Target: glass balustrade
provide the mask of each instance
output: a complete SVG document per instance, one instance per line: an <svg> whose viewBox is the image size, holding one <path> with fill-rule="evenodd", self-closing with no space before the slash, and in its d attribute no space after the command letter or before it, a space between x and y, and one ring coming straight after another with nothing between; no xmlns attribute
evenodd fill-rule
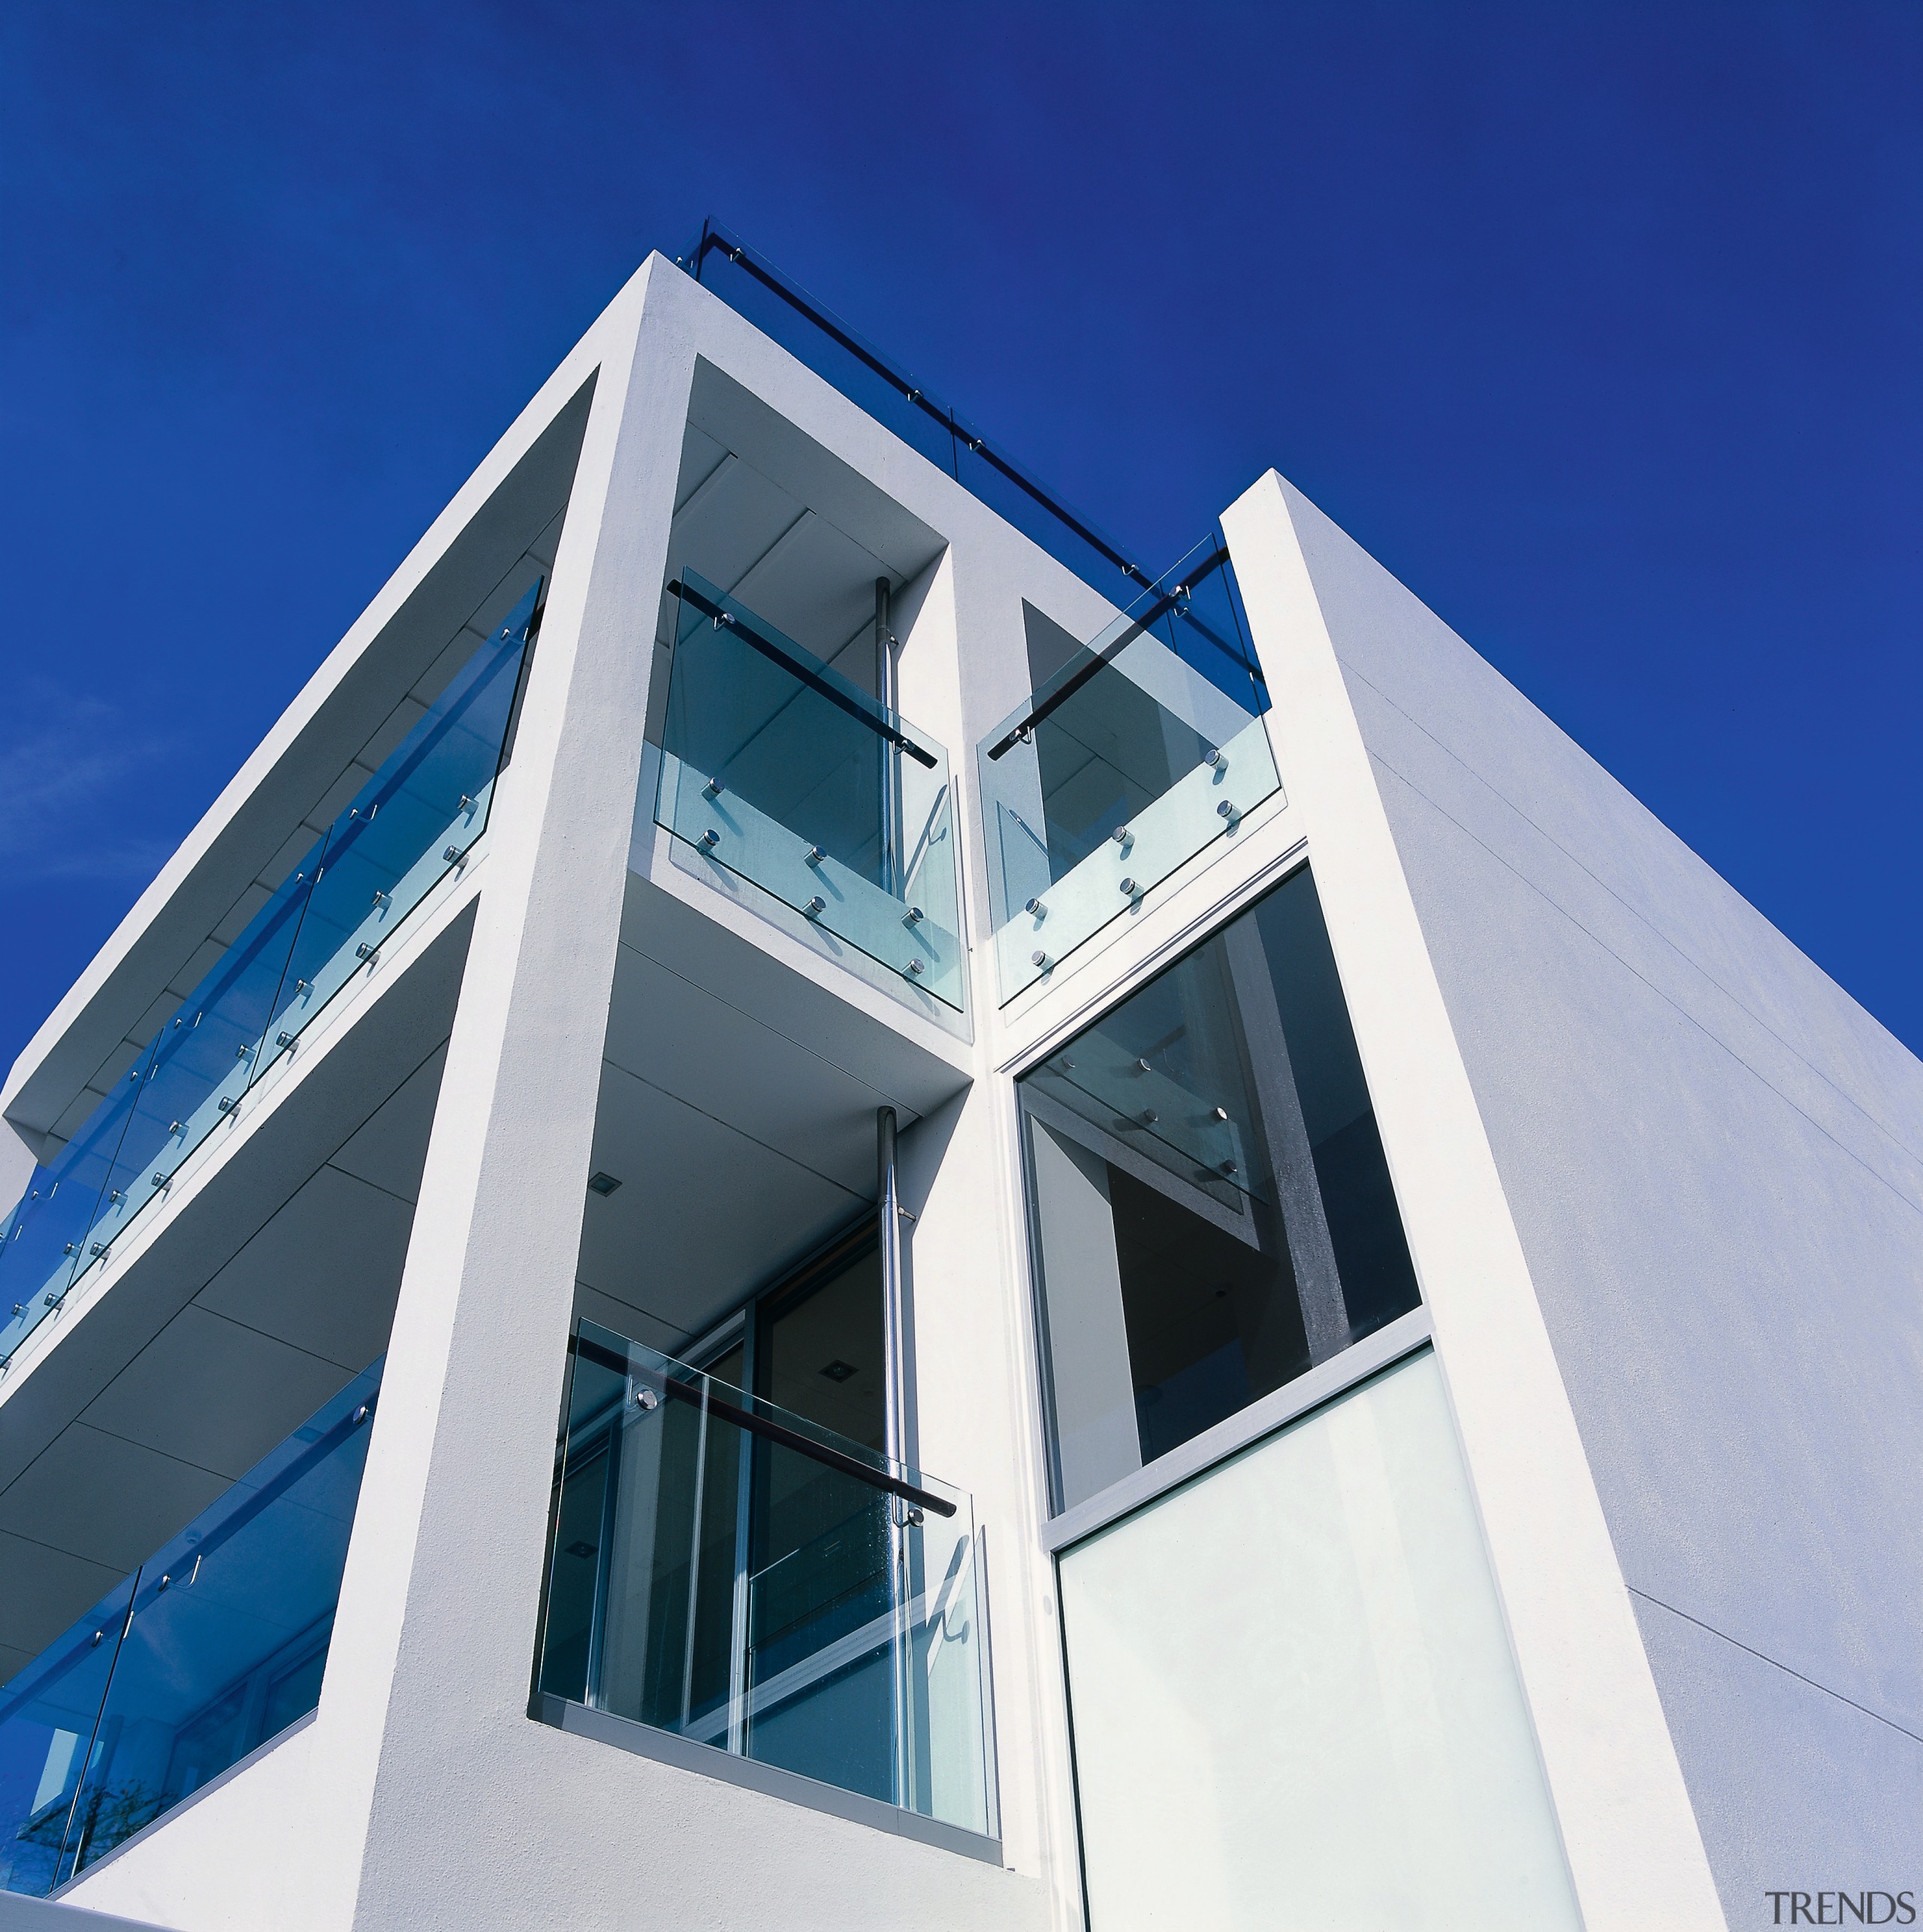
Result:
<svg viewBox="0 0 1923 1932"><path fill-rule="evenodd" d="M1262 717L1269 701L1248 641L1226 549L1212 536L1053 672L977 748L1000 988L1004 1001L1031 986L1213 841L1233 835L1243 815L1279 789L1279 777Z"/></svg>
<svg viewBox="0 0 1923 1932"><path fill-rule="evenodd" d="M1118 545L946 403L930 394L918 379L854 333L765 257L711 221L676 261L706 288L1105 597L1119 598L1149 583L1149 577Z"/></svg>
<svg viewBox="0 0 1923 1932"><path fill-rule="evenodd" d="M317 1706L380 1380L379 1363L357 1378L185 1529L102 1600L0 1691L0 1889L42 1897L69 1880Z"/></svg>
<svg viewBox="0 0 1923 1932"><path fill-rule="evenodd" d="M844 1436L585 1321L577 1330L556 1493L537 1689L986 1834L994 1831L986 1720L986 1664L969 1499Z"/></svg>
<svg viewBox="0 0 1923 1932"><path fill-rule="evenodd" d="M934 999L960 1010L965 998L949 777L946 753L937 743L739 603L690 571L670 587L679 605L656 808L656 820L714 865L748 880L806 917L831 939L879 962Z"/></svg>
<svg viewBox="0 0 1923 1932"><path fill-rule="evenodd" d="M54 1161L38 1170L0 1233L0 1368L152 1198L165 1191L184 1160L239 1108L250 1087L293 1049L305 1026L375 958L385 940L466 853L485 829L518 684L537 618L538 581L261 908Z"/></svg>

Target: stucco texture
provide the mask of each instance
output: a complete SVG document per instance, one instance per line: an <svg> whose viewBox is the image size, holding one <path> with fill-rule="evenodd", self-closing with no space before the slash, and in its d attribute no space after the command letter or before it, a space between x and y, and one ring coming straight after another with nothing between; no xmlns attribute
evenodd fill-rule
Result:
<svg viewBox="0 0 1923 1932"><path fill-rule="evenodd" d="M1923 1517L1915 1508L1923 1454L1923 1065L1426 608L1296 492L1288 500L1592 1466L1723 1903L1733 1927L1770 1923L1767 1889L1902 1889L1923 1880Z"/></svg>

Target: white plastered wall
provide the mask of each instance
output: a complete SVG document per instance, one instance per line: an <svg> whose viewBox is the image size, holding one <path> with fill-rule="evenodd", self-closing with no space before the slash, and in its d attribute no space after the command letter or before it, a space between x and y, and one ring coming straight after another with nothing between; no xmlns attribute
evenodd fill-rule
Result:
<svg viewBox="0 0 1923 1932"><path fill-rule="evenodd" d="M1591 1932L1721 1927L1724 1920L1632 1610L1545 1324L1280 479L1272 471L1230 507L1222 523L1274 705L1269 720L1294 808L1300 814L1445 1378L1580 1905Z"/></svg>
<svg viewBox="0 0 1923 1932"><path fill-rule="evenodd" d="M1257 488L1229 520L1276 708L1286 793L1083 949L1054 980L1003 1009L988 937L974 746L1028 686L1020 604L1025 597L1091 635L1109 612L1101 600L944 476L666 263L651 263L575 350L524 422L599 374L442 1093L328 1686L296 1758L270 1754L80 1888L89 1900L188 1927L629 1924L638 1910L684 1924L1080 1924L1072 1782L1043 1502L1018 1138L1006 1075L1191 940L1290 863L1311 833L1320 885L1408 1218L1552 1784L1591 1926L1695 1926L1720 1921L1529 1281L1281 497ZM919 1454L922 1466L973 1491L992 1590L1001 1821L1008 1871L991 1867L530 1722L524 1714L581 1202L683 419L698 352L951 540L920 608L902 666L903 708L949 747L972 947L973 1089L904 1138Z"/></svg>
<svg viewBox="0 0 1923 1932"><path fill-rule="evenodd" d="M954 780L971 977L969 1016L975 1084L965 1094L902 1137L901 1200L916 1218L904 1229L911 1318L913 1447L922 1469L970 1490L986 1550L1000 1825L1008 1889L1025 1888L1019 1905L1001 1899L993 1909L1043 1915L1060 1932L1082 1924L1073 1791L1054 1607L1052 1565L1040 1535L1044 1498L1028 1335L1025 1227L1008 1082L992 1077L1004 1055L977 798L975 745L1028 691L1024 599L1081 635L1094 635L1115 613L1094 590L721 304L683 282L668 285L702 356L949 540L902 640L901 708L946 747ZM883 1006L856 985L847 995L877 1012ZM850 1842L850 1858L865 1855L862 1836Z"/></svg>
<svg viewBox="0 0 1923 1932"><path fill-rule="evenodd" d="M1923 1538L1912 1505L1923 1469L1915 1415L1923 1364L1923 1064L1378 563L1288 486L1284 486L1545 1315L1726 1910L1740 1922L1786 1873L1822 1872L1867 1889L1877 1873L1915 1870L1923 1848L1923 1647L1916 1640Z"/></svg>
<svg viewBox="0 0 1923 1932"><path fill-rule="evenodd" d="M551 378L455 503L471 503L597 371L602 374L549 604L550 621L524 714L515 763L504 774L493 813L489 857L502 856L481 899L485 952L471 955L456 1026L460 1085L443 1085L403 1281L377 1427L334 1636L322 1707L312 1724L252 1763L177 1821L168 1821L74 1887L71 1901L184 1927L343 1927L351 1923L418 1549L415 1540L447 1366L448 1263L459 1263L478 1188L465 1137L486 1127L487 1020L501 1019L503 955L512 968L516 916L524 915L553 764L555 687L566 688L614 427L620 421L642 277L638 277ZM406 569L458 538L462 524L450 513L440 519ZM489 1568L484 1538L468 1578L436 1579L433 1590L465 1592ZM552 1441L552 1406L542 1430ZM592 1022L597 1058L600 1015Z"/></svg>
<svg viewBox="0 0 1923 1932"><path fill-rule="evenodd" d="M1060 570L917 458L907 469L886 433L657 257L635 277L529 410L532 416L599 373L513 763L496 807L490 867L448 1059L320 1712L285 1758L270 1751L193 1808L191 1831L164 1825L77 1887L74 1900L182 1927L627 1926L637 1912L687 1925L1038 1927L1052 1914L1038 1873L1073 1857L1072 1819L1038 1798L1036 1740L1013 1716L1036 1703L1020 1617L996 1631L1008 1870L552 1730L525 1715L546 1532L548 1492L606 1009L625 886L650 666L646 624L659 596L688 391L698 346L888 487L936 500L946 524L974 519L986 554L974 581L1016 583L1011 637L1019 648L1019 593ZM928 1228L968 1225L959 1261L924 1269L920 1307L940 1309L917 1352L928 1363L920 1415L929 1466L966 1474L989 1441L1004 1465L1019 1386L1006 1334L946 1300L951 1285L1000 1313L1006 1230L965 1206L992 1177L943 1161L946 1206L922 1197ZM923 720L961 745L952 588L938 582L926 647L904 670ZM989 1468L982 1502L998 1586L1019 1594L1033 1514L1022 1478ZM1089 593L1057 584L1049 601L1071 609ZM971 1361L947 1345L952 1332L971 1336ZM223 1859L216 1848L246 1837L252 1849Z"/></svg>

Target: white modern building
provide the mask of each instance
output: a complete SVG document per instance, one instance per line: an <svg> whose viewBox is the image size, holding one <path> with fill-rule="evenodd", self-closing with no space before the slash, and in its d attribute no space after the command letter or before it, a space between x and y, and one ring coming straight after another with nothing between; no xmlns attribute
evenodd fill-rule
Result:
<svg viewBox="0 0 1923 1932"><path fill-rule="evenodd" d="M485 459L38 1032L0 1094L32 1165L0 1251L0 1928L119 1921L201 1932L680 1927L1541 1932L1906 1921L1923 1884L1922 1066L1407 591L1272 471L1152 575L733 239L711 227L685 258L651 256Z"/></svg>

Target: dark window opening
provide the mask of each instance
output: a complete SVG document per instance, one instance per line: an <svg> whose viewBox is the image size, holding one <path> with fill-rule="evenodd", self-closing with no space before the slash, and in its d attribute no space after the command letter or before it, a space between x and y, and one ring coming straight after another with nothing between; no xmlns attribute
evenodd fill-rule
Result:
<svg viewBox="0 0 1923 1932"><path fill-rule="evenodd" d="M1048 1376L1057 1508L1067 1508L1190 1439L1418 1305L1419 1291L1313 879L1304 868L1073 1040L1021 1081Z"/></svg>

